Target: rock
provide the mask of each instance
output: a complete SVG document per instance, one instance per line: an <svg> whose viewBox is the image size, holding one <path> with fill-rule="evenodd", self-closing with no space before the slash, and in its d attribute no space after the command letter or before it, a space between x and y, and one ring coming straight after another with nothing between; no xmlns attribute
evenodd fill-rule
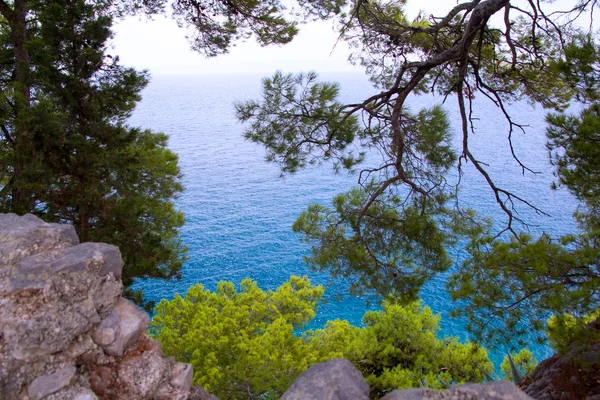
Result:
<svg viewBox="0 0 600 400"><path fill-rule="evenodd" d="M161 356L164 356L163 348L162 347L162 343L149 337L147 337L146 344L147 351L151 351Z"/></svg>
<svg viewBox="0 0 600 400"><path fill-rule="evenodd" d="M281 398L281 400L368 400L370 391L369 386L360 373L349 361L341 359L334 359L329 361L311 366L308 370L301 374Z"/></svg>
<svg viewBox="0 0 600 400"><path fill-rule="evenodd" d="M91 365L88 367L89 381L90 385L93 391L102 397L113 387L116 385L116 379L114 375L112 367L107 365Z"/></svg>
<svg viewBox="0 0 600 400"><path fill-rule="evenodd" d="M78 336L88 332L92 325L90 319L95 312L90 304L82 303L70 304L48 301L34 310L18 309L19 304L13 304L9 307L0 309L0 333L3 337L7 345L8 352L13 359L26 361L41 356L53 354L65 350Z"/></svg>
<svg viewBox="0 0 600 400"><path fill-rule="evenodd" d="M423 400L426 394L425 390L419 389L407 389L403 390L395 390L385 395L381 400Z"/></svg>
<svg viewBox="0 0 600 400"><path fill-rule="evenodd" d="M55 393L44 398L44 400L99 400L95 393L88 388L84 386L74 385L63 389Z"/></svg>
<svg viewBox="0 0 600 400"><path fill-rule="evenodd" d="M94 341L104 349L109 355L116 356L122 356L126 348L136 342L141 334L147 330L149 323L149 319L148 315L133 303L125 298L120 298L112 312L99 324L94 335Z"/></svg>
<svg viewBox="0 0 600 400"><path fill-rule="evenodd" d="M192 386L193 376L193 369L192 365L185 363L178 362L174 366L172 370L170 384L172 386L175 388L182 389L186 391L190 390Z"/></svg>
<svg viewBox="0 0 600 400"><path fill-rule="evenodd" d="M117 384L119 387L119 392L123 399L134 400L149 399L165 381L169 374L169 362L165 359L154 353L150 352L144 352L135 357L124 360L117 367Z"/></svg>
<svg viewBox="0 0 600 400"><path fill-rule="evenodd" d="M50 286L54 277L61 272L79 274L88 269L93 273L101 276L111 273L116 277L120 277L123 264L120 253L117 247L102 243L85 243L70 248L62 249L56 249L37 254L24 258L15 265L13 273L9 280L8 292L29 289L41 289Z"/></svg>
<svg viewBox="0 0 600 400"><path fill-rule="evenodd" d="M188 400L219 400L216 396L212 395L207 392L200 386L194 386L191 390Z"/></svg>
<svg viewBox="0 0 600 400"><path fill-rule="evenodd" d="M13 214L0 214L0 400L95 400L99 398L116 399L188 400L194 394L198 400L197 391L190 389L193 372L190 365L176 362L173 358L164 357L161 344L144 334L148 326L149 318L143 311L129 301L122 298L121 274L123 263L117 247L100 243L79 243L71 225L47 224L32 215L20 217Z"/></svg>
<svg viewBox="0 0 600 400"><path fill-rule="evenodd" d="M91 390L87 389L88 390L83 390L79 393L76 394L73 398L73 400L98 400L98 398Z"/></svg>
<svg viewBox="0 0 600 400"><path fill-rule="evenodd" d="M41 376L32 381L27 390L28 396L33 400L39 400L71 384L76 372L76 368L73 366L68 366L50 374Z"/></svg>
<svg viewBox="0 0 600 400"><path fill-rule="evenodd" d="M114 310L103 320L100 323L96 328L93 338L94 342L100 346L104 347L114 343L118 336L120 332L119 319L119 312Z"/></svg>
<svg viewBox="0 0 600 400"><path fill-rule="evenodd" d="M183 391L179 389L174 388L167 384L163 384L157 391L153 399L154 400L189 400L190 395L190 391Z"/></svg>
<svg viewBox="0 0 600 400"><path fill-rule="evenodd" d="M511 383L506 381L496 381L483 384L465 384L449 388L442 392L426 389L419 389L397 390L391 392L384 396L381 400L533 400L518 388L518 387Z"/></svg>
<svg viewBox="0 0 600 400"><path fill-rule="evenodd" d="M559 398L574 399L587 399L600 398L600 343L587 343L574 346L563 356L556 355L540 363L534 370L530 376L525 379L521 386L525 393L538 400L551 400Z"/></svg>
<svg viewBox="0 0 600 400"><path fill-rule="evenodd" d="M15 214L0 214L0 264L8 265L16 262L25 257L45 251L53 249L64 248L73 246L79 243L74 227L70 225L62 224L49 224L30 214L19 216Z"/></svg>

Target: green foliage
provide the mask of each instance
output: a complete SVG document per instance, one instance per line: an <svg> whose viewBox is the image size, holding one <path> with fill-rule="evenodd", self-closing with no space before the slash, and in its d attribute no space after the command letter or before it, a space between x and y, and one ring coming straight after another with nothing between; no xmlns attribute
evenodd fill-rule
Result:
<svg viewBox="0 0 600 400"><path fill-rule="evenodd" d="M366 313L363 318L364 327L356 330L355 338L345 355L361 372L370 385L372 398L379 398L384 394L395 389L416 388L424 385L434 389L442 389L454 384L469 382L481 382L483 378L480 368L490 371L492 366L484 349L475 343L459 343L457 339L452 337L438 339L436 333L438 329L439 316L434 315L428 307L422 307L419 301L404 306L385 300L382 304L382 311L371 311Z"/></svg>
<svg viewBox="0 0 600 400"><path fill-rule="evenodd" d="M547 328L549 343L556 351L562 354L566 353L573 344L578 345L585 343L600 343L600 335L597 330L592 329L588 329L588 325L600 317L600 308L593 313L577 318L571 314L564 314L554 315L549 318Z"/></svg>
<svg viewBox="0 0 600 400"><path fill-rule="evenodd" d="M381 311L368 311L363 318L364 327L360 328L340 320L329 321L323 329L307 331L300 336L294 333L313 318L323 291L322 286L312 286L307 278L292 277L275 291L261 291L251 279L243 280L238 291L231 282L220 282L216 292L212 293L200 285L192 286L184 297L178 295L171 301L163 300L156 308L156 314L150 326L153 336L162 342L165 353L194 366L194 383L202 385L210 392L224 399L270 398L280 396L300 373L315 363L339 357L347 358L362 372L371 386L374 398L397 388L418 387L424 382L431 388L444 388L451 384L482 381L481 369L490 370L491 364L484 349L472 343L460 344L456 338L437 339L439 316L435 316L428 307L422 307L418 301L405 306L388 301L384 302Z"/></svg>
<svg viewBox="0 0 600 400"><path fill-rule="evenodd" d="M355 189L334 198L334 210L318 205L313 205L303 212L293 226L294 231L302 233L307 243L321 244L312 248L311 255L305 258L309 265L319 271L329 271L333 276L354 277L350 288L358 294L374 287L382 293L393 294L412 300L416 299L421 286L437 272L448 270L452 263L444 247L450 243L449 237L443 226L430 215L421 213L423 205L418 204L404 205L401 198L393 196L368 208L361 219L361 207L367 200L371 186L364 189ZM431 203L424 206L433 208L437 205Z"/></svg>
<svg viewBox="0 0 600 400"><path fill-rule="evenodd" d="M467 259L450 276L449 289L457 305L454 314L469 317L469 329L480 339L494 344L507 343L531 331L542 342L547 315L569 313L580 316L597 309L600 299L600 272L598 268L599 199L598 108L597 102L598 54L595 35L583 34L574 23L583 12L592 15L595 9L587 3L559 12L546 10L545 3L528 3L525 8L516 7L509 1L461 2L444 15L420 13L415 17L408 16L405 1L361 0L350 2L340 16L340 39L348 42L353 50L351 61L363 65L375 86L383 90L355 104L340 105L336 99L337 91L326 91L333 84L305 82L304 77L278 74L263 85L263 99L238 106L238 119L249 123L246 137L265 146L269 159L281 165L283 172L292 172L312 162L331 161L338 170L340 166L359 167L345 160L347 148L369 153L369 165L361 167L357 188L334 197L331 207L311 205L293 226L313 248L306 262L315 269L351 279L355 293L371 290L407 302L416 299L423 284L452 265L446 250L462 239L466 245ZM516 131L526 132L527 126L512 115L508 103L519 100L537 103L560 112L575 98L592 104L578 116L549 115L548 148L560 182L582 201L577 216L582 230L563 237L530 236L527 225L538 221L521 219L520 206L532 209L539 215L544 215L543 205L499 186L469 142L480 127L473 116L482 98L491 100L507 123L507 147L524 173L534 172L518 154L512 140ZM465 164L470 164L481 175L506 218L504 229L497 235L498 224L465 208L457 194ZM424 93L439 93L445 100L456 99L462 138L459 151L449 145L450 130L445 112L437 106L414 113L407 109L407 98ZM326 104L312 99L313 88L329 93ZM345 136L335 127L350 121L357 121ZM458 185L450 184L452 170L458 170ZM310 112L301 119L303 104Z"/></svg>
<svg viewBox="0 0 600 400"><path fill-rule="evenodd" d="M284 6L277 0L258 1L254 0L244 0L200 2L185 0L177 0L172 3L173 14L180 24L186 24L194 28L191 40L193 49L210 56L226 53L234 41L248 37L253 33L260 45L277 44L284 44L290 42L297 32L296 24L285 19L284 12Z"/></svg>
<svg viewBox="0 0 600 400"><path fill-rule="evenodd" d="M600 151L597 144L600 139L600 103L594 103L585 109L578 115L552 114L547 117L549 127L547 131L548 137L548 147L550 151L551 160L556 169L560 184L564 185L580 200L591 208L590 213L599 214L600 198Z"/></svg>
<svg viewBox="0 0 600 400"><path fill-rule="evenodd" d="M465 261L461 270L450 279L449 286L454 299L468 301L455 310L455 314L467 316L470 321L470 329L482 340L490 340L495 337L504 341L533 329L542 342L547 317L551 314L549 333L551 344L559 351L564 351L571 338L568 332L576 320L583 321L582 317L597 309L600 290L599 249L600 221L600 155L597 144L600 130L600 106L596 89L599 62L598 49L589 36L575 36L565 50L564 59L554 62L553 67L580 100L587 102L588 106L579 115L551 114L547 116L548 149L551 163L555 166L559 184L565 186L581 203L575 216L581 228L576 234L553 238L545 234L536 239L527 234L514 235L508 240L500 241L488 234L474 236L467 248L470 258ZM572 332L583 332L575 328Z"/></svg>
<svg viewBox="0 0 600 400"><path fill-rule="evenodd" d="M538 339L543 340L543 332L548 314L572 313L579 316L594 306L596 300L588 295L597 291L600 279L590 267L596 264L597 252L594 238L567 236L556 241L545 235L535 240L528 235L521 235L506 241L495 241L491 236L475 239L467 247L470 257L464 263L460 272L452 275L448 283L453 299L468 301L454 310L454 314L469 317L469 329L481 340L488 341L494 337L508 341L515 336L522 335L534 328L540 335Z"/></svg>
<svg viewBox="0 0 600 400"><path fill-rule="evenodd" d="M338 85L316 82L317 76L313 71L307 74L284 74L277 72L274 76L263 80L263 102L250 101L236 105L237 118L241 121L252 121L251 126L244 134L247 139L263 144L267 150L267 161L279 163L283 172L294 172L307 165L333 160L337 168L350 168L362 160L362 154L356 155L346 149L352 143L359 130L356 117L343 118L341 104L336 101L339 91Z"/></svg>
<svg viewBox="0 0 600 400"><path fill-rule="evenodd" d="M294 332L315 316L317 305L324 292L323 287L311 285L307 278L293 277L275 291L264 292L250 279L243 280L238 292L230 282L220 282L216 292L211 293L199 284L191 287L183 298L178 295L171 301L162 300L155 310L156 314L150 326L155 338L161 341L165 354L194 365L194 383L201 385L209 392L225 399L240 399L270 397L275 394L281 395L297 376L317 360L307 349L307 345Z"/></svg>
<svg viewBox="0 0 600 400"><path fill-rule="evenodd" d="M437 272L446 271L451 265L446 248L470 225L468 212L447 207L454 197L453 188L446 184L443 176L457 159L449 143L450 138L449 125L446 114L440 106L432 106L415 114L405 111L403 152L406 157L399 167L403 176L392 176L383 182L361 176L361 187L335 197L332 209L314 204L297 219L293 229L303 234L305 241L313 245L312 255L305 260L316 270L326 270L335 276L353 277L352 291L360 293L373 288L386 295L393 294L408 300L416 299L421 286ZM359 142L364 146L384 148L389 145L389 124L383 121L369 120L370 126L360 128L355 115L349 115L337 101L338 85L316 82L316 74L283 75L277 72L272 78L263 80L263 95L261 101L251 101L236 105L239 121L250 122L245 138L264 145L267 150L267 160L279 163L283 173L294 172L308 164L331 161L335 169L355 167L363 159L363 153L356 155L345 149ZM401 184L406 184L405 190L398 190ZM380 171L393 166L385 165Z"/></svg>
<svg viewBox="0 0 600 400"><path fill-rule="evenodd" d="M0 209L4 212L33 212L49 222L72 223L81 240L107 242L119 246L125 262L122 281L129 286L136 277L168 278L177 276L182 265L184 249L180 241L178 229L183 223L183 215L174 208L173 201L182 190L176 154L167 149L167 136L126 126L126 122L148 81L148 75L119 65L118 60L106 55L106 46L112 35L110 10L107 6L81 1L52 0L28 2L27 48L30 62L29 89L35 95L24 108L13 108L14 98L21 96L12 89L19 82L9 79L16 66L12 41L13 25L5 23L0 31L0 56L3 61L0 73L7 78L0 82L0 124L3 134L0 138L0 153L4 164L0 181L4 183L0 193ZM140 295L128 294L140 301Z"/></svg>
<svg viewBox="0 0 600 400"><path fill-rule="evenodd" d="M525 348L516 353L510 354L504 357L503 361L501 364L501 370L504 380L511 380L515 383L519 383L523 377L533 372L538 363L532 352Z"/></svg>

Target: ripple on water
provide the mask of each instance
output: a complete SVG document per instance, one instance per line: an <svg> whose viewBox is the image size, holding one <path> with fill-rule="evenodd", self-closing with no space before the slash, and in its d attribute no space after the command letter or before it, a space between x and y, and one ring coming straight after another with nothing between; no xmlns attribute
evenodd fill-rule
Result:
<svg viewBox="0 0 600 400"><path fill-rule="evenodd" d="M189 250L181 280L168 282L141 279L138 284L150 299L172 298L176 292L183 294L189 286L199 283L212 290L220 279L238 282L247 277L255 279L261 287L274 289L294 274L309 275L314 283L331 284L311 328L320 327L328 320L340 318L359 325L364 311L377 305L367 305L368 298L347 296L337 301L336 296L347 291L347 284L338 280L331 283L328 276L309 271L301 259L310 251L291 231L291 225L304 208L314 202L328 204L335 194L348 190L356 183L356 175L333 174L329 166L313 167L282 179L276 165L264 163L264 152L260 147L245 141L242 136L243 127L235 121L233 100L258 98L261 76L183 75L179 76L156 76L143 93L143 98L130 121L132 125L163 132L170 136L169 147L178 153L186 190L176 203L186 216L186 223L182 230L182 238ZM511 108L517 121L525 121L531 127L526 136L515 132L514 140L518 155L540 175L522 174L507 149L506 124L489 104L484 104L474 116L479 119L470 141L471 149L479 159L490 164L489 173L500 184L517 191L541 205L552 216L532 228L534 233L545 230L557 234L573 231L574 223L571 215L575 202L567 193L549 190L552 176L544 144L544 112L523 104ZM445 278L441 275L428 284L422 292L423 301L436 312L442 314L441 333L467 338L463 320L448 318L450 299L445 290ZM502 219L482 177L475 173L470 165L465 165L460 199L483 213ZM373 92L365 78L355 75L342 74L326 77L341 82L343 100L349 102L364 98ZM413 111L441 101L426 96L410 100ZM444 106L448 110L454 131L460 127L451 97ZM533 350L539 359L546 357L550 350L544 346L535 346ZM497 366L503 355L501 350L491 354ZM531 211L523 210L522 217L535 217ZM460 145L460 138L455 137L455 146Z"/></svg>

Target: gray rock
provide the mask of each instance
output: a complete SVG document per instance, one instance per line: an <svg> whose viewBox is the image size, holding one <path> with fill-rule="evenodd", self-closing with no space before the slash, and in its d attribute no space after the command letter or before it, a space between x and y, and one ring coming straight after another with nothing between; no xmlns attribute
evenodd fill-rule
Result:
<svg viewBox="0 0 600 400"><path fill-rule="evenodd" d="M30 214L19 216L15 214L0 214L0 265L5 265L14 263L21 259L34 254L53 249L70 247L79 243L74 227L70 225L62 224L49 224L45 223L40 219Z"/></svg>
<svg viewBox="0 0 600 400"><path fill-rule="evenodd" d="M8 353L13 359L25 361L41 356L53 354L67 349L70 343L79 336L87 332L92 325L89 318L94 311L89 304L83 303L70 304L51 301L47 301L33 310L19 309L20 304L13 303L4 308L0 308L0 332L7 346ZM47 300L40 296L34 301L42 301Z"/></svg>
<svg viewBox="0 0 600 400"><path fill-rule="evenodd" d="M108 346L113 343L117 338L120 332L119 319L119 312L114 310L103 320L100 323L96 328L93 338L94 342L100 346Z"/></svg>
<svg viewBox="0 0 600 400"><path fill-rule="evenodd" d="M73 400L98 400L98 398L92 391L88 389L87 391L76 394L73 398Z"/></svg>
<svg viewBox="0 0 600 400"><path fill-rule="evenodd" d="M35 400L96 400L102 398L136 400L198 400L198 390L191 389L193 372L190 366L165 357L160 343L144 335L150 321L146 313L129 301L122 298L121 274L123 265L118 247L100 243L79 244L73 227L68 225L48 224L31 215L20 217L13 214L0 214L0 400L26 399ZM205 392L203 399L216 399Z"/></svg>
<svg viewBox="0 0 600 400"><path fill-rule="evenodd" d="M149 399L162 385L168 376L170 364L167 360L152 352L144 352L133 358L128 358L119 364L117 370L120 394L122 399L134 400Z"/></svg>
<svg viewBox="0 0 600 400"><path fill-rule="evenodd" d="M424 400L426 393L426 391L421 389L407 389L403 390L395 390L385 395L381 400Z"/></svg>
<svg viewBox="0 0 600 400"><path fill-rule="evenodd" d="M301 374L281 398L281 400L368 400L370 391L369 386L360 373L349 361L341 359L334 359L329 361L311 366L308 370Z"/></svg>
<svg viewBox="0 0 600 400"><path fill-rule="evenodd" d="M89 294L93 302L93 306L101 319L106 318L116 305L121 296L123 288L120 278L117 278L111 275L106 275L101 277L97 282L96 280L94 287L90 289Z"/></svg>
<svg viewBox="0 0 600 400"><path fill-rule="evenodd" d="M384 396L381 400L533 400L518 388L518 387L511 383L506 381L496 381L483 384L465 384L449 388L442 392L426 389L418 389L396 390Z"/></svg>
<svg viewBox="0 0 600 400"><path fill-rule="evenodd" d="M192 386L193 376L193 369L192 365L185 363L178 362L174 366L171 375L170 385L175 388L182 389L186 391L190 390Z"/></svg>
<svg viewBox="0 0 600 400"><path fill-rule="evenodd" d="M73 366L68 366L50 374L41 376L35 379L28 387L27 392L29 397L33 400L39 400L71 384L76 372L76 368Z"/></svg>
<svg viewBox="0 0 600 400"><path fill-rule="evenodd" d="M600 399L600 384L597 371L600 371L600 343L581 343L572 345L569 351L561 356L556 355L539 363L525 383L524 392L537 400L551 400L560 398L575 399Z"/></svg>
<svg viewBox="0 0 600 400"><path fill-rule="evenodd" d="M157 340L152 339L149 337L147 337L146 346L148 350L156 353L161 356L165 356L163 350L162 343Z"/></svg>
<svg viewBox="0 0 600 400"><path fill-rule="evenodd" d="M157 391L154 396L153 400L189 400L190 392L174 388L167 384L163 384Z"/></svg>
<svg viewBox="0 0 600 400"><path fill-rule="evenodd" d="M203 387L199 386L194 386L191 390L188 400L219 400L216 396L212 395L205 391Z"/></svg>
<svg viewBox="0 0 600 400"><path fill-rule="evenodd" d="M119 251L116 246L100 243L85 243L70 248L48 251L25 258L15 265L15 275L11 280L13 290L26 289L33 285L32 288L44 287L43 284L50 282L52 277L61 272L70 273L81 273L88 268L99 275L106 275L111 272L117 278L121 276L123 262Z"/></svg>
<svg viewBox="0 0 600 400"><path fill-rule="evenodd" d="M138 340L139 336L147 330L149 323L149 318L147 314L133 303L125 298L120 298L112 312L99 324L94 335L94 341L104 349L107 354L114 356L122 356L124 352L127 348Z"/></svg>

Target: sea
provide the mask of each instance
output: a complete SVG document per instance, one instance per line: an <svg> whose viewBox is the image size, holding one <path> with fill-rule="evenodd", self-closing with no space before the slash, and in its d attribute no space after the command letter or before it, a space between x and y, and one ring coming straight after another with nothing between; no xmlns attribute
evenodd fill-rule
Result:
<svg viewBox="0 0 600 400"><path fill-rule="evenodd" d="M310 250L291 229L293 222L308 205L315 203L329 205L334 196L357 185L358 175L345 172L336 173L330 164L312 166L292 175L282 176L277 165L266 162L263 147L243 139L244 126L235 119L234 102L260 98L262 74L187 74L182 75L155 75L142 93L142 98L129 121L130 125L168 134L170 148L178 154L185 190L175 203L187 219L181 233L188 252L181 279L168 281L147 279L138 280L135 285L151 300L170 299L177 293L184 294L190 286L199 283L212 291L221 279L238 283L246 277L252 278L263 289L275 289L292 275L307 275L312 283L326 285L325 298L309 328L322 328L329 319L344 319L358 326L366 310L379 308L374 296L349 296L345 281L331 279L328 274L310 271L302 259ZM525 165L537 173L523 172L511 153L508 140L508 124L498 107L476 91L473 101L474 133L470 135L470 148L497 185L511 190L542 209L549 217L538 214L526 207L518 206L518 216L531 223L526 228L533 234L544 232L555 235L574 232L577 226L572 216L577 201L564 189L555 190L550 187L555 180L545 144L545 117L547 110L521 101L507 107L514 121L525 126L525 132L514 130L511 135L515 154ZM466 165L461 179L459 199L479 212L492 218L499 230L506 221L485 181L470 165ZM456 335L462 340L469 340L464 320L450 318L451 301L444 286L447 276L441 275L425 286L420 294L424 303L441 316L439 336ZM363 74L352 73L322 73L320 79L340 84L340 101L344 103L358 102L378 92ZM456 97L444 97L429 95L408 98L408 107L414 111L440 103L447 110L453 133L453 144L459 150L461 139ZM539 361L551 355L553 351L546 345L531 344L530 348ZM491 359L497 367L512 344L490 351ZM451 251L457 266L465 255L460 247ZM369 154L365 166L377 166L378 154ZM458 179L455 171L450 178Z"/></svg>

